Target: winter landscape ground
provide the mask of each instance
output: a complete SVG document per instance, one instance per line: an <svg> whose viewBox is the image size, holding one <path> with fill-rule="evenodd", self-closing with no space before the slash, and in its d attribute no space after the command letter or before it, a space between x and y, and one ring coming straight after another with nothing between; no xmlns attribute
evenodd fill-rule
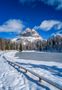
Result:
<svg viewBox="0 0 62 90"><path fill-rule="evenodd" d="M6 60L7 59L9 61L15 62L29 70L30 70L48 79L49 80L50 80L57 83L60 86L62 86L62 53L53 53L49 52L48 53L46 52L42 52L30 51L26 51L18 52L20 51L15 51L11 50L13 51L0 51L0 90L61 90L57 88L56 88L49 84L43 81L41 81L41 84L39 83L38 78L34 77L36 76L30 75L28 72L28 75L23 72L22 71L17 69L17 68L12 67Z"/></svg>

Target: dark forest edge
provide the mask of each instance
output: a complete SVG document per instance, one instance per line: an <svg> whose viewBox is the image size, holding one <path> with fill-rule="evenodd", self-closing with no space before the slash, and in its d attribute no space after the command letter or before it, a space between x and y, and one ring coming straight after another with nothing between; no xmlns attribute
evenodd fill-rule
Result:
<svg viewBox="0 0 62 90"><path fill-rule="evenodd" d="M33 50L40 51L44 51L49 52L47 51L52 52L62 52L62 37L58 36L57 36L50 38L47 40L40 41L40 40L35 43L35 48L32 47L34 46L30 47L28 45L24 48L23 44L21 43L13 42L9 39L4 39L0 38L0 50L20 50L18 51L27 50Z"/></svg>

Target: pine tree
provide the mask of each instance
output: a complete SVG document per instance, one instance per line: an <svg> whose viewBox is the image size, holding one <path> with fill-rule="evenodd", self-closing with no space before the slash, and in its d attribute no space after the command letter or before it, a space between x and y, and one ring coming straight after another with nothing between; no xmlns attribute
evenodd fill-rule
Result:
<svg viewBox="0 0 62 90"><path fill-rule="evenodd" d="M19 50L22 51L22 44L20 44Z"/></svg>

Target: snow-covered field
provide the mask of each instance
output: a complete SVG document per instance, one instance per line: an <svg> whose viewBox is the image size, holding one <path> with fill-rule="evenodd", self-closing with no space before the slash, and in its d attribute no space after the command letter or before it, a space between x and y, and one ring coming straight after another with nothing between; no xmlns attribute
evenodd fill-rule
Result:
<svg viewBox="0 0 62 90"><path fill-rule="evenodd" d="M4 52L0 51L0 90L57 90L50 85L46 83L45 85L43 81L42 85L38 84L37 81L33 80L28 76L21 72L18 72L16 69L9 65L3 57L4 55L7 59L8 60L14 62L16 62L22 66L32 71L33 71L38 74L45 77L45 78L49 78L48 79L53 81L56 82L62 86L62 53L53 53L49 52L51 53L43 52L27 51L20 52L16 51L8 51Z"/></svg>

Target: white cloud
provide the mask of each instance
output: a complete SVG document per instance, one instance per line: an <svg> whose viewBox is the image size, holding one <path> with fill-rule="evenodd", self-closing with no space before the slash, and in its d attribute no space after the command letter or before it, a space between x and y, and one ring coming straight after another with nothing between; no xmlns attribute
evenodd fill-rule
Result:
<svg viewBox="0 0 62 90"><path fill-rule="evenodd" d="M62 9L62 0L40 0L47 4L53 6L55 6L57 10L58 9Z"/></svg>
<svg viewBox="0 0 62 90"><path fill-rule="evenodd" d="M62 9L62 0L39 0L37 1L40 1L52 6L56 7L55 8L59 10L60 9ZM22 4L26 3L30 3L36 1L38 0L20 0L19 0Z"/></svg>
<svg viewBox="0 0 62 90"><path fill-rule="evenodd" d="M0 25L0 32L20 32L24 27L23 23L19 20L13 19L14 20L9 20L2 25Z"/></svg>
<svg viewBox="0 0 62 90"><path fill-rule="evenodd" d="M62 22L54 20L45 20L39 25L41 26L37 26L33 27L36 29L40 29L46 31L48 31L52 29L52 28L56 28L54 29L58 30L62 29Z"/></svg>

